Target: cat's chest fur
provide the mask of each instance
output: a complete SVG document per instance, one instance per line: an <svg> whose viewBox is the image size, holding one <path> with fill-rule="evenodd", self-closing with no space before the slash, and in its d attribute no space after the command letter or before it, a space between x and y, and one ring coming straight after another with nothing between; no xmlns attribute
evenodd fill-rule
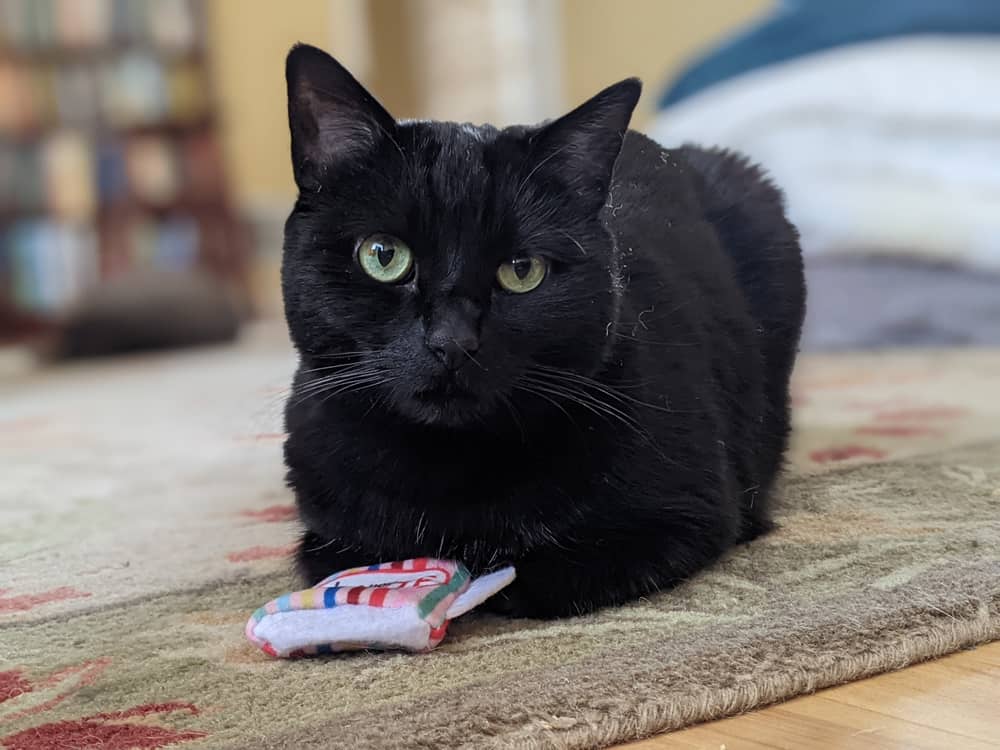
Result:
<svg viewBox="0 0 1000 750"><path fill-rule="evenodd" d="M630 441L615 441L600 420L583 410L572 410L573 432L515 427L504 435L472 435L450 434L427 428L410 433L371 415L359 420L342 412L294 416L285 455L298 490L300 513L308 527L324 535L394 559L424 555L443 555L461 559L474 571L516 559L532 549L560 539L607 492L622 492L622 484L641 481L641 467L628 478L621 476L619 451Z"/></svg>

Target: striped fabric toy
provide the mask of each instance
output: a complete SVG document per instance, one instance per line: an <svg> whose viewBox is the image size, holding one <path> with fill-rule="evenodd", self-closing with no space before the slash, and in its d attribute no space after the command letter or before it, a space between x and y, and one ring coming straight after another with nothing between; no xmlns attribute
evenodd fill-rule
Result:
<svg viewBox="0 0 1000 750"><path fill-rule="evenodd" d="M438 645L444 637L450 620L467 612L512 582L515 576L514 567L504 568L472 580L468 570L460 562L420 558L350 569L331 575L312 588L284 595L256 610L248 621L245 631L247 639L272 657L289 658L361 649L427 651Z"/></svg>

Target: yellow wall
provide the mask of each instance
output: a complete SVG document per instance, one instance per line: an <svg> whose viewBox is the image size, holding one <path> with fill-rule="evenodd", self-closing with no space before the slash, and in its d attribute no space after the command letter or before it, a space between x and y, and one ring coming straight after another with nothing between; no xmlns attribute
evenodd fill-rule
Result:
<svg viewBox="0 0 1000 750"><path fill-rule="evenodd" d="M407 0L208 0L210 43L215 81L218 93L230 176L237 199L246 207L285 210L295 194L289 162L283 67L284 56L295 41L305 41L332 50L348 64L357 14L368 14L372 28L379 30L366 78L378 96L402 116L418 108L406 79ZM771 5L770 0L706 0L694 3L684 0L561 0L564 19L561 43L566 104L578 103L609 83L634 74L645 79L646 91L636 123L640 126L665 78L693 55Z"/></svg>
<svg viewBox="0 0 1000 750"><path fill-rule="evenodd" d="M330 42L332 25L330 0L212 0L207 5L213 75L220 108L230 181L237 199L242 203L255 206L289 201L294 194L290 164L284 76L284 58L293 43L303 41L326 47Z"/></svg>
<svg viewBox="0 0 1000 750"><path fill-rule="evenodd" d="M686 0L563 0L564 33L563 48L565 63L563 71L567 102L571 104L582 102L601 88L625 77L638 76L644 80L645 88L637 118L639 125L653 109L658 94L669 77L708 45L718 41L772 5L773 0L703 0L697 3Z"/></svg>

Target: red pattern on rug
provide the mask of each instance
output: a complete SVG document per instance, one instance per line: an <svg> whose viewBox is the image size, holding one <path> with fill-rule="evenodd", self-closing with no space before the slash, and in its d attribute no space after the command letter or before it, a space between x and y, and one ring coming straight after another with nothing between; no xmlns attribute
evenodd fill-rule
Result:
<svg viewBox="0 0 1000 750"><path fill-rule="evenodd" d="M179 730L150 723L131 723L126 720L184 711L192 715L199 715L196 705L185 702L144 703L121 711L97 713L83 718L46 723L0 738L0 747L10 750L64 750L68 748L101 748L105 750L150 750L207 736L205 732L192 730ZM66 667L33 684L24 675L21 669L0 672L0 703L10 701L15 708L20 697L32 693L42 695L65 686L65 691L41 703L5 716L3 721L8 722L50 710L82 688L91 685L110 663L110 658L101 658Z"/></svg>
<svg viewBox="0 0 1000 750"><path fill-rule="evenodd" d="M93 684L111 662L110 658L105 657L87 661L64 668L53 673L40 682L32 683L22 676L15 690L13 679L8 678L8 686L12 688L3 699L1 687L0 689L0 701L9 699L16 708L16 698L29 692L48 693L57 691L65 684L63 691L37 705L28 707L4 717L4 721L11 721L46 711L58 705L71 696L82 687ZM14 670L18 675L22 674L22 670ZM77 676L76 682L71 681Z"/></svg>
<svg viewBox="0 0 1000 750"><path fill-rule="evenodd" d="M934 428L915 425L901 425L867 425L857 428L856 433L863 435L869 435L891 437L908 437L931 436L939 436L945 434L942 430Z"/></svg>
<svg viewBox="0 0 1000 750"><path fill-rule="evenodd" d="M234 563L247 562L265 559L269 559L286 557L294 552L296 545L287 545L280 547L254 546L249 548L228 553L226 556L227 560Z"/></svg>
<svg viewBox="0 0 1000 750"><path fill-rule="evenodd" d="M201 712L191 703L175 701L171 702L143 704L122 711L107 713L99 713L86 718L90 719L113 720L120 720L137 716L147 716L153 714L166 713L183 710L193 715L197 715Z"/></svg>
<svg viewBox="0 0 1000 750"><path fill-rule="evenodd" d="M859 399L853 399L842 403L843 408L856 411L884 411L906 407L913 406L914 402L912 398L900 397L893 398Z"/></svg>
<svg viewBox="0 0 1000 750"><path fill-rule="evenodd" d="M71 587L64 586L35 594L27 594L8 597L3 597L10 589L0 589L0 613L26 611L48 603L92 596L89 592L83 592Z"/></svg>
<svg viewBox="0 0 1000 750"><path fill-rule="evenodd" d="M295 520L298 516L297 511L294 505L273 505L262 509L241 511L240 515L256 520L269 523Z"/></svg>
<svg viewBox="0 0 1000 750"><path fill-rule="evenodd" d="M0 739L0 746L9 750L64 750L68 748L100 748L104 750L150 750L205 737L207 733L194 730L179 730L148 724L117 723L124 719L162 714L183 710L195 715L199 713L198 709L191 703L171 702L144 704L119 712L97 714L79 719L54 722L27 729Z"/></svg>
<svg viewBox="0 0 1000 750"><path fill-rule="evenodd" d="M888 455L886 451L866 446L856 445L843 445L814 451L809 454L811 460L817 463L822 463L838 462L858 458L877 460L884 458Z"/></svg>
<svg viewBox="0 0 1000 750"><path fill-rule="evenodd" d="M931 406L927 407L908 408L891 411L878 412L874 419L882 421L911 420L955 419L969 415L969 411L965 408L946 406Z"/></svg>
<svg viewBox="0 0 1000 750"><path fill-rule="evenodd" d="M32 685L24 678L21 670L16 669L7 671L0 672L0 703L1 703L32 691Z"/></svg>
<svg viewBox="0 0 1000 750"><path fill-rule="evenodd" d="M287 433L255 433L257 434L243 435L237 435L234 439L238 441L247 441L251 442L268 441L284 441L287 437Z"/></svg>

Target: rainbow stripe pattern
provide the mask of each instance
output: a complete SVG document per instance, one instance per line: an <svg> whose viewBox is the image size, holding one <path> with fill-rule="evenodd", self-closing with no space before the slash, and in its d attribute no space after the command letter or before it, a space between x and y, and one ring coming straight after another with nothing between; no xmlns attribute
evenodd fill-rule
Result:
<svg viewBox="0 0 1000 750"><path fill-rule="evenodd" d="M336 573L311 588L283 595L258 608L248 620L245 631L248 640L272 657L291 658L365 649L426 651L436 647L446 635L449 608L470 585L470 572L459 562L429 558L418 558L349 569Z"/></svg>

